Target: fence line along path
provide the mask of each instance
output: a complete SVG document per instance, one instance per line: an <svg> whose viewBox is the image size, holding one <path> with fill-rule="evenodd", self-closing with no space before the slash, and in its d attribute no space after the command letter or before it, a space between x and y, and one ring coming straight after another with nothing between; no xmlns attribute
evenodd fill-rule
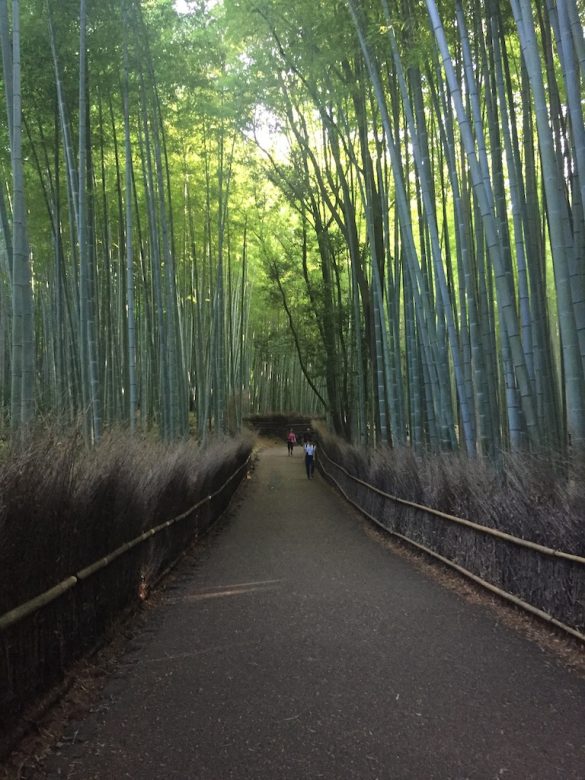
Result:
<svg viewBox="0 0 585 780"><path fill-rule="evenodd" d="M92 778L121 777L228 779L319 778L542 778L583 779L585 763L585 680L524 638L501 625L489 610L467 602L389 551L368 530L368 524L319 478L307 481L300 452L289 458L285 446L264 448L240 506L205 543L161 600L87 718L74 722L43 770L46 777Z"/></svg>

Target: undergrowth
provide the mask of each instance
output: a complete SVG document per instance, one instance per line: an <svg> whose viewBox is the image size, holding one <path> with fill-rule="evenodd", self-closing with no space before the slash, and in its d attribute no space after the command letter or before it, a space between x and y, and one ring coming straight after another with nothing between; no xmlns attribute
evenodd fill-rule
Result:
<svg viewBox="0 0 585 780"><path fill-rule="evenodd" d="M371 451L353 446L335 437L322 433L323 442L329 455L352 474L390 494L547 546L578 555L585 555L585 459L575 459L569 464L562 457L549 453L504 453L497 464L481 458L471 458L458 453L416 455L410 448L379 449Z"/></svg>
<svg viewBox="0 0 585 780"><path fill-rule="evenodd" d="M33 437L24 448L12 452L0 462L0 614L30 599L147 530L185 511L223 482L246 457L252 446L252 436L217 441L203 449L190 441L169 445L120 433L107 434L98 446L88 451L79 435L64 436L45 432Z"/></svg>
<svg viewBox="0 0 585 780"><path fill-rule="evenodd" d="M122 547L146 531L186 512L181 520L125 550L87 577L76 577L75 585L33 612L23 613L0 631L0 758L8 751L18 735L22 716L28 707L60 680L72 663L98 644L125 611L137 608L155 582L209 526L227 506L245 471L237 471L244 466L253 446L253 436L219 440L202 449L189 441L169 445L120 433L109 433L95 449L87 450L80 436L43 432L28 438L26 445L10 451L0 462L0 616L22 605ZM239 477L225 483L234 473Z"/></svg>

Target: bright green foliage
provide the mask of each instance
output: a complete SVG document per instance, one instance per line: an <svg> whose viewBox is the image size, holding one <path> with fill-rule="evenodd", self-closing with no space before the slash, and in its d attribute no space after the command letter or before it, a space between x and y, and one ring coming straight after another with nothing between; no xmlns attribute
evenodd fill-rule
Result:
<svg viewBox="0 0 585 780"><path fill-rule="evenodd" d="M20 426L30 413L34 385L37 411L70 422L83 414L89 440L99 437L100 428L122 421L137 429L157 426L165 438L235 429L248 411L325 412L338 433L362 441L410 444L416 449L455 449L495 456L504 448L580 448L585 441L585 135L580 100L585 72L582 6L575 1L419 0L226 0L222 3L191 2L189 14L179 14L171 0L24 0L11 6L0 0L5 102L12 122L19 112L12 65L15 9L20 5L22 65L22 156L8 126L0 126L0 399L5 420ZM26 245L18 220L26 201ZM19 188L19 158L23 159L24 186ZM32 260L32 284L26 277L27 257Z"/></svg>
<svg viewBox="0 0 585 780"><path fill-rule="evenodd" d="M323 339L319 347L326 359L334 349L339 363L356 368L343 420L361 438L376 433L382 440L409 441L416 446L495 454L503 447L582 447L584 434L584 280L580 261L585 233L583 173L585 138L580 98L585 71L583 22L575 0L537 4L516 0L508 7L494 2L410 3L390 0L286 3L280 0L226 0L228 16L241 37L260 98L284 129L293 146L289 165L268 158L267 171L307 227L297 232L296 253L286 246L279 261L270 261L285 279L295 276L289 257L296 255L296 286L302 285L304 247L324 268L321 296ZM341 295L327 299L327 266L339 274ZM334 419L335 401L326 382L329 414ZM334 361L325 362L324 376L335 376ZM336 336L342 332L348 349L348 361ZM308 322L299 309L296 320Z"/></svg>
<svg viewBox="0 0 585 780"><path fill-rule="evenodd" d="M218 9L207 12L201 3L192 15L178 15L171 2L138 2L134 0L25 0L17 19L21 24L23 129L24 186L18 184L19 152L1 122L0 182L2 187L0 245L0 399L4 417L18 427L31 415L33 388L38 414L56 416L66 425L82 417L89 442L98 438L102 427L120 423L143 429L157 426L166 439L184 435L191 425L202 438L211 430L235 429L250 410L250 375L254 360L250 314L253 297L250 270L256 263L257 247L246 238L246 224L256 222L252 189L258 155L241 130L252 113L251 90L238 89L241 66L226 41ZM26 290L34 294L35 347L29 355L34 371L25 382L27 344L24 326ZM12 69L12 40L18 31L12 9L4 1L1 28L6 64ZM283 376L287 385L293 375L299 392L305 384L293 354ZM12 74L1 83L11 119L15 116ZM28 245L24 244L23 200L26 191ZM29 285L23 263L30 257L33 273ZM21 196L8 198L12 179ZM291 408L298 403L289 393Z"/></svg>

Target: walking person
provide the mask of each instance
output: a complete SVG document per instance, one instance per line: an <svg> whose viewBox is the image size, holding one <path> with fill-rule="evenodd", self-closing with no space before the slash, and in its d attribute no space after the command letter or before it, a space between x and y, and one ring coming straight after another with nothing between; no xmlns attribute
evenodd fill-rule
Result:
<svg viewBox="0 0 585 780"><path fill-rule="evenodd" d="M312 479L314 476L314 467L316 451L316 447L315 443L311 440L310 440L304 444L305 458L305 462L307 477L308 479Z"/></svg>
<svg viewBox="0 0 585 780"><path fill-rule="evenodd" d="M292 428L291 428L288 435L287 442L288 452L289 456L293 455L294 446L297 444L296 436Z"/></svg>

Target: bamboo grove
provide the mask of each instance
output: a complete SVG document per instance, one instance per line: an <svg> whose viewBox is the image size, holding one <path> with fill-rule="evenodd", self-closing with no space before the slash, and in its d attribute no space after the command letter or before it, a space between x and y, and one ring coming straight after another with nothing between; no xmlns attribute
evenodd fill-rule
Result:
<svg viewBox="0 0 585 780"><path fill-rule="evenodd" d="M251 326L245 206L237 179L245 163L236 106L226 105L223 43L217 30L204 31L201 17L179 17L170 2L36 0L10 3L0 0L3 83L7 122L2 131L3 156L0 169L1 255L0 388L4 425L19 433L38 415L68 425L82 419L88 441L97 441L103 429L121 423L133 430L156 427L165 439L184 435L193 425L202 438L208 430L237 429L250 394L248 378L253 372L261 379L252 395L262 402L265 365L255 365L246 344Z"/></svg>
<svg viewBox="0 0 585 780"><path fill-rule="evenodd" d="M308 296L319 313L315 325L322 332L328 409L337 429L356 436L426 449L454 449L491 455L508 448L581 449L584 441L584 222L582 85L585 72L582 6L571 0L445 1L351 0L341 3L232 2L228 5L246 28L256 70L291 141L292 158L288 166L270 158L271 174L299 215L303 233L296 237L296 264L273 256L272 267L282 286L304 273ZM322 275L318 291L306 272L307 244Z"/></svg>
<svg viewBox="0 0 585 780"><path fill-rule="evenodd" d="M585 137L581 99L585 70L584 7L576 0L296 0L227 0L223 2L148 0L0 0L3 89L6 107L0 163L0 396L5 422L18 432L40 414L69 423L81 417L91 441L107 426L158 427L165 438L237 428L248 411L324 411L335 430L352 440L494 456L504 449L581 450L585 441Z"/></svg>

